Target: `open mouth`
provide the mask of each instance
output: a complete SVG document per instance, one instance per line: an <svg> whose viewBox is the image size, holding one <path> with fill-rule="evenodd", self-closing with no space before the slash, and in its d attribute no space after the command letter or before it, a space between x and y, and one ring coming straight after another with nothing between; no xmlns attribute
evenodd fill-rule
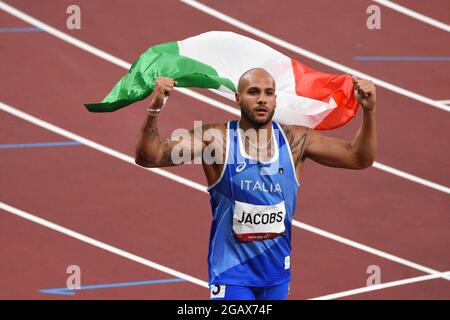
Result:
<svg viewBox="0 0 450 320"><path fill-rule="evenodd" d="M264 115L268 113L269 112L268 108L264 107L259 107L255 108L255 113L257 113L259 115Z"/></svg>

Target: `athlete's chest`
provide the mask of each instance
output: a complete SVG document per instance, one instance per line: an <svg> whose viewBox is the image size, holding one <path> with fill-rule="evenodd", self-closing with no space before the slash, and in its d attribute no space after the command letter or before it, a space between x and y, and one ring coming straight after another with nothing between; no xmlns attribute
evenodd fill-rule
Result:
<svg viewBox="0 0 450 320"><path fill-rule="evenodd" d="M254 193L281 195L290 186L291 178L288 173L288 168L282 163L278 161L270 164L260 164L262 163L253 164L248 161L243 163L229 166L228 170L229 180L232 188L243 193Z"/></svg>

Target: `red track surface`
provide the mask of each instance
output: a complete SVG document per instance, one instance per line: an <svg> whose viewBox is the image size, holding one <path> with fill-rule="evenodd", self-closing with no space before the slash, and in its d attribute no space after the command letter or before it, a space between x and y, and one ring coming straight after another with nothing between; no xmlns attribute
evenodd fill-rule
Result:
<svg viewBox="0 0 450 320"><path fill-rule="evenodd" d="M206 261L210 219L208 195L81 145L48 148L0 149L0 201L134 254L206 281L207 277ZM305 165L295 218L300 221L442 272L450 270L449 201L448 195L373 168L361 171L331 169L310 162ZM322 0L312 2L284 1L282 6L277 2L203 2L236 18L297 45L336 61L434 99L449 99L449 62L356 62L351 58L356 55L450 55L447 33L382 7L382 30L370 31L365 28L365 9L372 2L351 0L343 2ZM142 103L111 114L90 114L84 108L82 103L99 101L126 71L44 32L34 33L0 33L2 68L0 101L65 129L132 156L136 137L145 115ZM208 290L189 282L79 292L74 297L43 294L37 290L65 286L67 265L76 264L82 268L82 285L166 279L172 276L104 251L1 210L0 219L1 262L0 267L0 298L27 298L48 299L61 298L208 299ZM66 9L70 1L9 1L9 4L54 27L129 62L152 44L180 39L210 30L228 30L246 33L178 2L134 1L132 6L123 1L76 1L82 11L82 30L72 31L65 29ZM450 185L448 113L378 87L378 146L377 161L443 185ZM426 273L294 227L293 234L293 269L290 299L306 299L366 286L368 265L380 265L383 282L420 276ZM174 94L161 118L161 134L168 135L175 128L192 128L194 120L224 122L231 118L229 114L181 94ZM0 144L62 141L67 139L3 112L0 118ZM356 299L403 298L450 298L449 281L437 279L347 297ZM205 185L200 166L183 166L167 170ZM347 126L326 134L350 139L360 125L360 115ZM269 43L273 47L321 71L338 72ZM424 13L445 21L441 14L449 7L444 1L436 1ZM28 26L24 22L0 11L0 27Z"/></svg>

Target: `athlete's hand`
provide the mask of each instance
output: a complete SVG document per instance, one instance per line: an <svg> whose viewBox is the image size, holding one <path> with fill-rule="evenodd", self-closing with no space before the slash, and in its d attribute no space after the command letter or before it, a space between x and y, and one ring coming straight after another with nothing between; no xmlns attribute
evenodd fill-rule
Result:
<svg viewBox="0 0 450 320"><path fill-rule="evenodd" d="M164 98L170 96L174 88L177 84L177 83L174 79L165 77L158 77L155 82L155 85L154 90L151 96L151 103L150 108L155 109L161 109L164 103Z"/></svg>
<svg viewBox="0 0 450 320"><path fill-rule="evenodd" d="M354 89L354 93L357 100L360 105L366 110L375 110L376 98L376 90L375 86L371 80L360 79L355 76L353 76Z"/></svg>

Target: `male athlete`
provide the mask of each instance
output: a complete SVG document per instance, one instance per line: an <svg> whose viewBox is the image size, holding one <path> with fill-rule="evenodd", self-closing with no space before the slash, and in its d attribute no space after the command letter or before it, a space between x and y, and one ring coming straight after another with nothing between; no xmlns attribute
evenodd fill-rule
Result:
<svg viewBox="0 0 450 320"><path fill-rule="evenodd" d="M240 121L230 121L225 124L207 124L194 129L178 139L163 139L159 136L157 121L166 96L170 95L177 83L171 78L157 78L145 123L139 135L136 150L136 163L145 167L175 166L202 157L202 164L207 180L213 214L209 246L208 263L211 299L277 300L286 299L289 290L290 274L291 224L295 209L297 191L304 161L308 158L323 165L351 169L362 169L370 167L374 160L377 141L376 136L375 104L376 100L375 87L371 81L354 78L354 93L363 110L363 122L353 140L349 142L326 136L312 129L301 126L283 126L272 120L276 106L276 83L265 69L255 68L244 73L239 80L235 104L241 108Z"/></svg>

